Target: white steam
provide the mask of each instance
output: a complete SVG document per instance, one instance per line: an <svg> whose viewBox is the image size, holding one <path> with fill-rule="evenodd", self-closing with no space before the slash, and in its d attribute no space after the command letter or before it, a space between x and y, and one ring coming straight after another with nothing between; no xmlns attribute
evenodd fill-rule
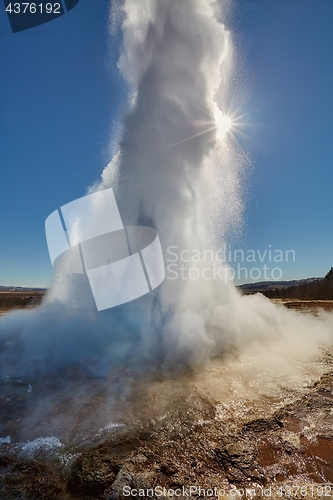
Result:
<svg viewBox="0 0 333 500"><path fill-rule="evenodd" d="M241 223L242 207L241 194L242 174L246 161L246 156L227 133L228 120L223 114L229 103L233 54L231 36L216 16L215 3L205 0L125 0L123 7L123 49L119 62L119 69L130 86L130 103L118 152L103 173L101 183L92 189L113 188L124 225L147 225L157 228L164 252L171 245L190 250L217 249L232 231L237 231ZM109 366L129 365L148 371L148 366L157 369L181 366L194 366L254 342L281 339L293 349L311 353L314 345L332 343L333 329L332 314L316 318L306 317L276 306L262 296L242 297L233 286L218 280L165 280L158 290L135 304L100 313L85 314L73 311L84 303L85 283L77 277L57 275L47 303L33 312L16 312L3 317L4 370L10 373L25 373L31 369L54 370L76 363L99 374L105 374ZM87 297L86 310L92 307Z"/></svg>

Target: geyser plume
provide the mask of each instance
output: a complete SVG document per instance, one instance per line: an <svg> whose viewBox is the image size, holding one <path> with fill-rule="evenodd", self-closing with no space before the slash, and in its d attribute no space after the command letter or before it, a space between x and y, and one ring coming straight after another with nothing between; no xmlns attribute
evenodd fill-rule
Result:
<svg viewBox="0 0 333 500"><path fill-rule="evenodd" d="M241 206L238 190L240 163L228 152L230 145L228 141L221 147L221 140L227 129L227 122L217 104L223 107L223 98L227 95L228 89L226 84L221 88L222 76L230 72L232 55L231 42L223 25L216 20L210 1L188 1L183 2L167 1L162 3L148 2L144 10L138 1L125 2L124 9L126 16L122 26L124 34L124 49L119 61L119 68L131 87L131 108L125 120L120 152L103 173L102 187L117 187L116 194L122 216L127 223L151 221L156 225L162 236L165 250L169 244L180 245L184 248L209 248L213 243L214 230L218 219L218 232L221 237L229 229L239 223Z"/></svg>
<svg viewBox="0 0 333 500"><path fill-rule="evenodd" d="M164 252L170 247L201 250L215 248L217 233L221 241L228 232L239 224L241 209L238 187L241 165L238 152L227 137L227 121L217 103L223 108L228 92L226 75L230 72L232 55L231 42L223 24L217 21L210 1L183 1L149 2L143 10L140 2L130 1L124 4L125 19L122 26L124 34L124 49L119 61L120 70L130 86L132 98L131 108L125 120L120 152L105 170L101 187L116 187L116 196L123 219L128 225L135 224L152 225L158 230ZM168 352L167 344L175 331L190 329L189 349L196 352L195 357L201 356L200 352L213 344L206 332L204 313L214 300L229 302L234 290L228 286L219 287L217 296L212 284L202 280L187 282L166 279L159 289L157 300L162 311L170 311L173 319L161 325L163 352ZM178 332L172 340L181 352L182 334ZM156 310L156 300L152 301L151 308Z"/></svg>
<svg viewBox="0 0 333 500"><path fill-rule="evenodd" d="M119 150L103 173L101 182L93 187L90 192L113 187L124 225L145 225L157 228L165 256L170 246L186 250L214 250L240 225L242 207L240 188L245 155L228 134L229 121L223 110L228 108L232 65L232 43L224 25L218 20L215 3L208 0L164 0L160 2L133 0L125 0L122 9L123 50L118 65L130 88L130 108L125 118ZM169 368L194 366L255 341L265 341L272 339L298 351L301 343L303 353L311 351L313 345L332 342L332 316L306 318L277 306L261 296L241 297L233 286L219 279L166 279L158 289L132 304L98 313L72 312L80 295L80 308L89 310L92 304L91 297L85 302L84 284L74 275L58 275L46 303L36 311L12 313L3 318L5 374L20 374L37 369L45 371L62 369L76 364L96 375L105 375L110 367L130 366L145 374L150 369L170 374ZM207 262L197 262L198 271L207 266Z"/></svg>
<svg viewBox="0 0 333 500"><path fill-rule="evenodd" d="M131 108L125 120L121 150L103 173L101 188L115 187L120 210L127 224L141 223L154 226L158 229L164 251L171 245L179 249L204 251L218 248L231 232L239 227L242 209L241 190L242 171L246 162L246 155L228 133L231 119L220 110L230 109L233 56L232 41L224 26L217 18L216 3L204 0L149 2L143 10L140 2L131 0L124 3L125 18L123 22L124 49L119 62L119 68L130 86L132 95ZM201 279L167 280L160 286L158 298L163 310L171 311L169 318L162 326L161 346L167 360L196 363L242 345L247 341L279 337L297 339L300 330L305 344L308 331L310 344L314 327L322 342L327 340L332 332L332 324L307 320L276 307L262 297L240 297L233 286L218 279L205 280L200 273ZM200 272L208 262L197 262L196 266ZM152 316L157 303L152 301ZM223 2L219 14L223 17Z"/></svg>

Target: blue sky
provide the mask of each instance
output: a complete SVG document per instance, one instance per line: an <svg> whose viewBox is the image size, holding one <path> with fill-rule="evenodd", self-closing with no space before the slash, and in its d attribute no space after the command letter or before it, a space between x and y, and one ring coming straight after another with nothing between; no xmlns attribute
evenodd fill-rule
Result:
<svg viewBox="0 0 333 500"><path fill-rule="evenodd" d="M120 39L110 40L108 29L108 0L81 0L73 10L56 20L39 27L13 34L2 5L0 22L1 52L1 107L0 114L1 136L1 285L48 286L52 273L45 239L44 224L46 217L58 207L85 194L87 189L99 176L111 157L111 144L119 117L126 104L126 87L117 69ZM333 29L333 0L291 0L236 0L234 13L228 24L243 62L242 76L246 89L245 109L249 110L246 146L251 153L252 164L247 187L244 231L234 246L245 249L295 249L297 261L283 266L283 279L323 276L333 264L333 146L332 139L333 95Z"/></svg>

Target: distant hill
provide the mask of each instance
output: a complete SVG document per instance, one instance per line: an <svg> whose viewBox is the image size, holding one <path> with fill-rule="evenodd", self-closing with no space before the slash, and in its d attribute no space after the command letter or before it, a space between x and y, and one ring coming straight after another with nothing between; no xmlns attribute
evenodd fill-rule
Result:
<svg viewBox="0 0 333 500"><path fill-rule="evenodd" d="M298 280L284 281L265 281L240 285L237 288L247 295L257 293L261 293L270 298L292 298L318 300L333 300L333 266L324 278L310 278ZM46 291L46 288L36 287L4 286L0 286L0 292L19 292L30 293L28 292L42 293Z"/></svg>
<svg viewBox="0 0 333 500"><path fill-rule="evenodd" d="M333 300L333 266L324 278L311 278L299 280L270 282L262 282L245 284L238 287L244 294L251 294L259 292L270 298L292 298L318 300Z"/></svg>
<svg viewBox="0 0 333 500"><path fill-rule="evenodd" d="M36 291L34 292L41 291L45 291L46 289L47 288L36 287L32 287L12 286L0 286L0 292L21 292Z"/></svg>

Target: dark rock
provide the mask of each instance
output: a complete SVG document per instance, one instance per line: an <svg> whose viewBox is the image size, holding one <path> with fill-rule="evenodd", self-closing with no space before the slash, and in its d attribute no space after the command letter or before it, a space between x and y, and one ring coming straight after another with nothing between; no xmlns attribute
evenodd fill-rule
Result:
<svg viewBox="0 0 333 500"><path fill-rule="evenodd" d="M167 475L170 476L171 476L177 473L178 469L178 467L175 463L170 460L169 460L162 464L160 468L162 473Z"/></svg>
<svg viewBox="0 0 333 500"><path fill-rule="evenodd" d="M88 453L90 454L81 455L72 467L70 478L68 482L68 490L71 494L80 495L83 493L88 494L101 494L109 486L113 483L119 470L119 466L115 461L110 458L102 456L97 453Z"/></svg>
<svg viewBox="0 0 333 500"><path fill-rule="evenodd" d="M260 418L247 423L243 426L243 431L259 432L261 433L266 431L277 430L283 427L283 424L279 419L275 418L266 419Z"/></svg>
<svg viewBox="0 0 333 500"><path fill-rule="evenodd" d="M30 500L64 500L64 491L63 482L56 473L46 466L33 460L20 462L15 465L11 471L3 475L2 479L2 483L0 487L0 498L6 500L15 500L19 499Z"/></svg>
<svg viewBox="0 0 333 500"><path fill-rule="evenodd" d="M122 468L118 473L114 482L113 482L112 486L107 492L107 498L110 500L116 500L126 498L123 494L123 490L126 486L134 489L134 481L133 474L128 470L126 468Z"/></svg>

